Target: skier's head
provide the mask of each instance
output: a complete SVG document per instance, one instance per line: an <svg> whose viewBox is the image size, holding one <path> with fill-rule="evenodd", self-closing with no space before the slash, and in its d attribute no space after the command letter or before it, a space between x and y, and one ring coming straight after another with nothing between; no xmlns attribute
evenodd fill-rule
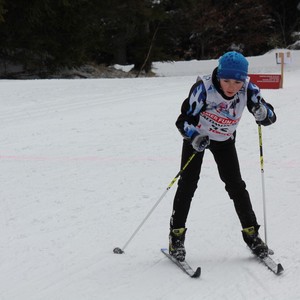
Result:
<svg viewBox="0 0 300 300"><path fill-rule="evenodd" d="M219 63L217 71L217 75L219 79L233 79L244 82L246 80L248 73L248 62L245 57L241 54L237 52L233 51L231 51L224 54L224 55L219 58Z"/></svg>

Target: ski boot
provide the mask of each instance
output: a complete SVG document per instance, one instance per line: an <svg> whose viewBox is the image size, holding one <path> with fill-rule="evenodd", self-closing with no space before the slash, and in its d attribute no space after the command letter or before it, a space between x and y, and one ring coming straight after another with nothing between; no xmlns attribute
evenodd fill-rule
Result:
<svg viewBox="0 0 300 300"><path fill-rule="evenodd" d="M186 228L179 228L177 229L172 229L170 230L169 239L169 254L179 261L184 261L186 253L184 245L185 238Z"/></svg>
<svg viewBox="0 0 300 300"><path fill-rule="evenodd" d="M261 258L262 258L266 257L269 253L268 246L264 243L260 237L258 232L259 226L250 226L252 227L244 228L242 231L243 238L246 243L255 255Z"/></svg>

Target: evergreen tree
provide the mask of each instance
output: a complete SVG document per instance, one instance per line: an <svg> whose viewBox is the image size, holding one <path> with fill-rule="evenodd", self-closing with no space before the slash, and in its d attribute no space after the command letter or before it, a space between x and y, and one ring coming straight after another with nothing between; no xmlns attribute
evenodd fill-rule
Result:
<svg viewBox="0 0 300 300"><path fill-rule="evenodd" d="M54 70L59 67L80 65L87 60L87 51L91 46L92 41L91 36L95 35L95 29L98 33L101 29L98 25L96 18L91 22L90 16L93 12L92 2L85 0L30 0L25 3L21 0L16 0L6 3L5 8L7 12L5 15L5 21L0 26L0 31L2 38L0 42L0 59L8 61L12 61L15 63L23 64L25 70L42 73Z"/></svg>
<svg viewBox="0 0 300 300"><path fill-rule="evenodd" d="M4 0L0 0L0 25L3 21L4 23L4 12L5 14L4 5Z"/></svg>
<svg viewBox="0 0 300 300"><path fill-rule="evenodd" d="M105 37L107 43L102 49L100 57L108 58L110 63L127 64L134 64L134 69L139 70L144 64L144 69L147 73L151 68L151 63L155 55L155 51L148 51L154 48L150 46L155 42L154 38L160 23L164 18L164 11L160 2L157 4L151 0L129 0L125 2L120 0L112 0L109 6L103 6L102 9L103 28ZM148 58L145 65L146 58Z"/></svg>
<svg viewBox="0 0 300 300"><path fill-rule="evenodd" d="M10 62L22 65L24 70L43 75L65 66L72 67L91 62L110 64L133 64L137 71L151 71L152 61L161 60L195 59L216 58L229 49L241 50L246 55L255 55L260 54L274 47L284 47L292 43L292 32L300 32L300 12L297 8L300 0L258 0L254 2L249 0L234 1L230 0L126 0L25 0L0 0L0 61L2 66Z"/></svg>
<svg viewBox="0 0 300 300"><path fill-rule="evenodd" d="M274 31L273 26L274 22L269 13L270 9L266 1L260 0L254 3L250 0L243 0L239 1L219 1L217 5L203 1L199 1L194 18L195 20L193 34L193 44L192 48L195 49L196 58L214 57L218 57L224 52L233 49L241 51L248 55L256 55L268 50L271 42L270 35Z"/></svg>
<svg viewBox="0 0 300 300"><path fill-rule="evenodd" d="M299 0L270 0L268 1L272 9L271 13L275 21L275 31L273 35L278 47L285 47L293 42L293 38L292 34L296 31L300 32L300 4Z"/></svg>

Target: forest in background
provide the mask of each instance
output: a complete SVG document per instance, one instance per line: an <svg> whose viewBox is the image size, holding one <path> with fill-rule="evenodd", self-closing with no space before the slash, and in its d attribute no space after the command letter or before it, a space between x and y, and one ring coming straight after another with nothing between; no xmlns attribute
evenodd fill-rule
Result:
<svg viewBox="0 0 300 300"><path fill-rule="evenodd" d="M300 0L259 0L255 1L245 0L236 1L222 0L218 1L186 0L74 0L0 0L0 78L17 77L19 73L29 72L45 78L50 74L62 68L73 68L88 64L100 65L133 64L136 71L150 72L153 61L204 59L217 58L227 50L237 50L247 56L260 55L274 48L285 48L299 40L300 24Z"/></svg>

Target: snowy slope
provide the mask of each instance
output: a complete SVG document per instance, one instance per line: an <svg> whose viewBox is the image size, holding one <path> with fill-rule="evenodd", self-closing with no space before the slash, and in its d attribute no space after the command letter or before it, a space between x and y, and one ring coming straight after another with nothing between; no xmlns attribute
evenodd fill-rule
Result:
<svg viewBox="0 0 300 300"><path fill-rule="evenodd" d="M73 299L129 300L257 299L300 299L300 241L299 230L300 192L299 155L300 149L298 113L300 109L299 83L300 73L300 51L293 51L293 64L287 67L283 90L263 90L264 97L273 104L278 116L278 123L263 129L268 233L268 242L285 268L284 275L276 276L255 260L242 241L239 224L232 205L220 180L214 184L218 175L211 154L207 150L200 183L193 202L187 225L187 260L194 266L202 265L201 279L190 279L169 262L158 250L167 245L168 225L176 185L170 191L122 255L112 254L113 247L122 247L178 172L181 148L181 138L174 125L181 105L195 79L195 74L208 72L217 65L215 60L189 63L155 64L157 73L165 77L134 79L0 81L1 98L0 173L1 188L0 233L0 300ZM251 115L246 112L238 130L237 144L243 176L247 184L259 220L263 225L263 219L257 127ZM275 64L274 52L260 57L250 57L250 63L263 72L279 72L279 66Z"/></svg>

